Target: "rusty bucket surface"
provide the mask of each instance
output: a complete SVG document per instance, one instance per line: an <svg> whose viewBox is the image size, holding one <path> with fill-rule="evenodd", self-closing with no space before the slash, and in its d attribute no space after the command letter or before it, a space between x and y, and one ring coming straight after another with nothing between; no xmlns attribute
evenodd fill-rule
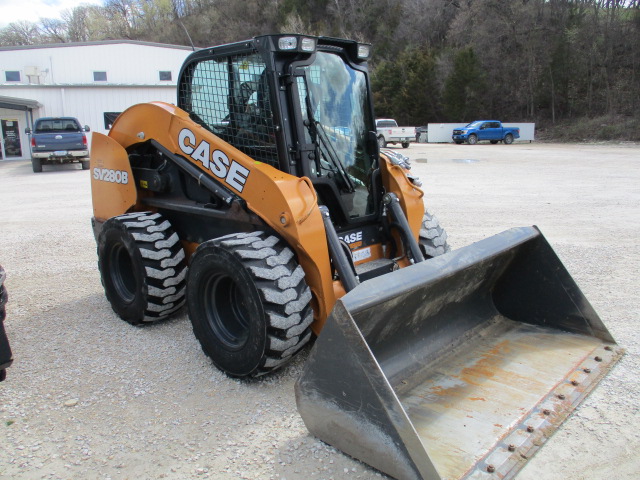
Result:
<svg viewBox="0 0 640 480"><path fill-rule="evenodd" d="M318 339L296 387L297 408L310 432L329 444L398 479L472 479L511 478L597 384L623 353L536 226L512 229L469 246L361 284L338 301Z"/></svg>

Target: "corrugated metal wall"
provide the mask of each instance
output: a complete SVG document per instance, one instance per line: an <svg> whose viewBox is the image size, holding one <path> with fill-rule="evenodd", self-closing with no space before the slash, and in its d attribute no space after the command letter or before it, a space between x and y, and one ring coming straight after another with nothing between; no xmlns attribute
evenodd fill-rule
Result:
<svg viewBox="0 0 640 480"><path fill-rule="evenodd" d="M0 48L0 96L22 99L37 100L42 106L33 110L33 119L49 116L68 116L77 117L82 125L89 125L92 131L106 133L104 114L123 111L134 104L155 101L176 103L176 87L179 71L186 57L191 53L191 49L167 47L145 44L119 43L29 48ZM23 133L29 117L23 111L5 109L1 113L2 118L20 118L20 129ZM7 82L5 71L20 71L20 82ZM95 71L106 72L107 81L94 81ZM171 72L171 81L160 81L159 71ZM30 158L29 148L25 143L22 158ZM22 133L21 138L28 141L26 136Z"/></svg>

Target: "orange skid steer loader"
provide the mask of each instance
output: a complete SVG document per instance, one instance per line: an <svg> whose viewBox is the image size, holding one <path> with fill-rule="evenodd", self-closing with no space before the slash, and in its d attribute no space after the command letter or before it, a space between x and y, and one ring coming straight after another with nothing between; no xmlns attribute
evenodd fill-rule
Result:
<svg viewBox="0 0 640 480"><path fill-rule="evenodd" d="M99 268L107 299L118 316L134 325L161 320L187 305L192 328L204 351L217 367L233 377L259 376L285 365L314 335L318 337L295 391L299 411L312 434L391 476L402 479L511 478L617 361L622 352L536 227L514 229L452 252L437 218L425 212L421 185L404 156L378 149L367 64L371 46L347 40L296 35L271 35L197 51L186 59L179 76L177 107L164 103L136 104L117 117L108 136L94 133L91 157L94 232L98 247Z"/></svg>

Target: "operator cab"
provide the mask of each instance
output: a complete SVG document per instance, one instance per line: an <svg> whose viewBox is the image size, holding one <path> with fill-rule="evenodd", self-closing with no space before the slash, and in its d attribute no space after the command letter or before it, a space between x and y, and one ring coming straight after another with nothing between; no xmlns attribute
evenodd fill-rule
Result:
<svg viewBox="0 0 640 480"><path fill-rule="evenodd" d="M254 159L296 176L306 176L310 178L319 196L319 202L329 208L334 223L339 230L370 222L379 217L381 190L376 174L379 151L373 133L375 129L366 61L370 51L370 46L347 40L295 35L268 35L246 41L198 51L187 59L179 76L178 106L189 113L192 119L244 153Z"/></svg>

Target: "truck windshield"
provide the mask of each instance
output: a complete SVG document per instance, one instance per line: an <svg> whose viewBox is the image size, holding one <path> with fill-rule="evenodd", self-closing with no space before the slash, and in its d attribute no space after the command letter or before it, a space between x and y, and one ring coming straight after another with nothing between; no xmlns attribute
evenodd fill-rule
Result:
<svg viewBox="0 0 640 480"><path fill-rule="evenodd" d="M373 207L369 197L369 185L372 167L372 157L368 151L366 143L367 133L373 129L370 119L366 77L364 73L354 69L345 63L339 55L318 51L311 65L301 67L306 75L297 78L302 117L308 125L306 142L317 144L320 156L317 161L312 161L310 166L312 175L317 177L330 176L336 178L345 204L352 219L373 213Z"/></svg>
<svg viewBox="0 0 640 480"><path fill-rule="evenodd" d="M72 132L80 132L81 128L75 119L66 119L63 118L59 119L53 119L39 120L36 124L34 129L35 133L49 133Z"/></svg>

